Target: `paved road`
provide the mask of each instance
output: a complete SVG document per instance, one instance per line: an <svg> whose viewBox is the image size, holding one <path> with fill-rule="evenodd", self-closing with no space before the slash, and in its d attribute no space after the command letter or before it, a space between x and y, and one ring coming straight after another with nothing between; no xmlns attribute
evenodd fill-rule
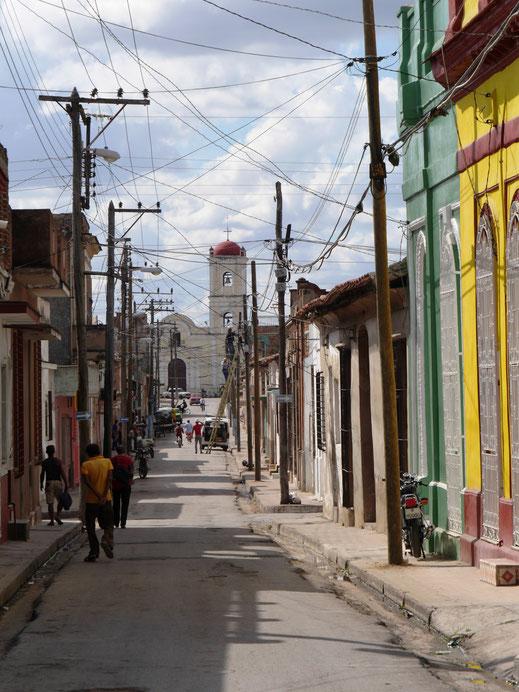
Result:
<svg viewBox="0 0 519 692"><path fill-rule="evenodd" d="M226 468L226 453L194 456L190 445L175 449L169 437L161 442L148 479L135 481L127 529L116 531L115 560L101 559L93 565L82 562L88 548L82 548L55 577L29 622L5 657L0 670L1 688L13 692L92 690L247 692L278 690L374 691L398 689L447 690L446 686L422 667L418 659L392 641L390 632L371 617L358 612L331 594L316 589L291 566L281 549L262 536L253 535L247 527L247 516L240 512Z"/></svg>

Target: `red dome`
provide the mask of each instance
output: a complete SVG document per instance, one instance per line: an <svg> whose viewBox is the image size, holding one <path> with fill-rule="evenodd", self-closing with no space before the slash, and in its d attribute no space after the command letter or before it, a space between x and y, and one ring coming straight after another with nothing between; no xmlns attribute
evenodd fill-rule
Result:
<svg viewBox="0 0 519 692"><path fill-rule="evenodd" d="M214 256L238 256L244 254L243 249L236 243L230 240L226 240L218 244L214 249Z"/></svg>

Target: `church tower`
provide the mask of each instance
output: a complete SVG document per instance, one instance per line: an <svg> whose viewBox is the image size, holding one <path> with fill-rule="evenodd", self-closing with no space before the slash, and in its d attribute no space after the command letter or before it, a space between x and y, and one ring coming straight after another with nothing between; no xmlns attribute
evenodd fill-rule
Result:
<svg viewBox="0 0 519 692"><path fill-rule="evenodd" d="M213 334L225 334L229 327L238 328L239 314L243 309L243 301L242 296L247 293L247 259L245 249L233 241L227 240L220 243L209 251L210 279L209 307L210 313L210 329Z"/></svg>

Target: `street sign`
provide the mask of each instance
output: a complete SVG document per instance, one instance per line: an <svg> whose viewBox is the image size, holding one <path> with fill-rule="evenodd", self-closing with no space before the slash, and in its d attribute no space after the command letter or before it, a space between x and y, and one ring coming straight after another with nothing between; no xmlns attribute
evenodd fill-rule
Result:
<svg viewBox="0 0 519 692"><path fill-rule="evenodd" d="M277 404L278 403L291 403L292 401L292 395L290 394L283 394L285 395L280 394L276 394L275 396Z"/></svg>
<svg viewBox="0 0 519 692"><path fill-rule="evenodd" d="M129 418L127 417L122 417L118 420L120 420L120 422L128 422L129 420Z"/></svg>
<svg viewBox="0 0 519 692"><path fill-rule="evenodd" d="M91 420L92 416L92 412L90 411L76 411L75 414L75 419L79 421L87 420Z"/></svg>

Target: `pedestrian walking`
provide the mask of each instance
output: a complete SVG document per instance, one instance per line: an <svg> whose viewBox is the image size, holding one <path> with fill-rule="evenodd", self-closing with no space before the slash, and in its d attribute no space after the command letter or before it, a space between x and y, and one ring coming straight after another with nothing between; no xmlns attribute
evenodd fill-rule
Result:
<svg viewBox="0 0 519 692"><path fill-rule="evenodd" d="M127 518L132 486L132 482L134 471L133 462L130 456L127 455L124 447L120 444L117 449L117 455L112 458L113 471L112 474L112 487L113 503L114 525L115 528L121 527L122 529L126 528Z"/></svg>
<svg viewBox="0 0 519 692"><path fill-rule="evenodd" d="M195 436L195 452L196 454L198 449L201 454L202 452L202 440L203 426L198 419L193 427L193 431Z"/></svg>
<svg viewBox="0 0 519 692"><path fill-rule="evenodd" d="M193 432L193 426L190 422L189 419L185 425L185 430L186 438L190 444L192 442Z"/></svg>
<svg viewBox="0 0 519 692"><path fill-rule="evenodd" d="M95 562L99 555L99 544L109 559L113 558L114 541L113 536L113 509L111 492L112 476L113 467L111 461L101 456L99 446L93 442L86 447L87 460L81 465L81 473L87 488L85 512L85 519L90 548L89 553L85 558L84 562ZM96 519L104 533L100 545L96 534Z"/></svg>
<svg viewBox="0 0 519 692"><path fill-rule="evenodd" d="M183 435L184 431L182 425L178 423L175 429L177 445L179 448L182 447Z"/></svg>
<svg viewBox="0 0 519 692"><path fill-rule="evenodd" d="M48 526L62 525L61 515L62 507L61 496L63 492L67 491L69 487L64 467L62 461L55 456L55 448L52 444L46 447L47 458L41 462L36 462L36 465L42 465L40 476L40 487L43 491L45 480L45 490L46 500L48 507L49 520ZM57 500L57 513L54 512L54 501Z"/></svg>
<svg viewBox="0 0 519 692"><path fill-rule="evenodd" d="M206 403L204 398L201 398L199 404L202 412L206 411L205 410Z"/></svg>
<svg viewBox="0 0 519 692"><path fill-rule="evenodd" d="M112 450L116 450L117 446L119 442L119 427L118 420L115 420L112 427Z"/></svg>

